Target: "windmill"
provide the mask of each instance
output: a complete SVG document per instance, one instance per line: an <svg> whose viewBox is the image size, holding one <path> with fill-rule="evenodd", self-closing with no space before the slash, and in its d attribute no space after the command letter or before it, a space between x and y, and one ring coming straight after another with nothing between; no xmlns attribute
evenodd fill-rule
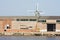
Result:
<svg viewBox="0 0 60 40"><path fill-rule="evenodd" d="M40 30L40 28L38 26L38 20L42 12L43 15L42 11L39 11L38 6L38 2L36 5L36 10L29 10L30 12L33 11L35 15L35 17L37 17L35 28L34 30L35 32L39 32Z"/></svg>
<svg viewBox="0 0 60 40"><path fill-rule="evenodd" d="M34 12L36 17L39 17L40 16L40 12L41 12L43 11L39 11L38 7L38 3L36 4L36 8L35 12Z"/></svg>
<svg viewBox="0 0 60 40"><path fill-rule="evenodd" d="M38 17L42 14L44 14L41 10L40 12L38 6L39 6L37 2L36 6L36 10L28 10L28 12L33 13L34 13L36 17Z"/></svg>
<svg viewBox="0 0 60 40"><path fill-rule="evenodd" d="M34 13L35 13L35 15L37 18L35 29L36 32L40 32L40 28L38 27L38 23L39 17L42 15L40 14L44 14L41 10L40 12L38 7L39 7L38 3L37 2L36 7L36 9Z"/></svg>

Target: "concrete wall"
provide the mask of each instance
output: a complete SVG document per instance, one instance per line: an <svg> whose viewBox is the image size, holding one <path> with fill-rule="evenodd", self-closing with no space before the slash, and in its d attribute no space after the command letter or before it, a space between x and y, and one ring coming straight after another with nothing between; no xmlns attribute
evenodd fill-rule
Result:
<svg viewBox="0 0 60 40"><path fill-rule="evenodd" d="M60 23L56 23L56 32L60 32Z"/></svg>
<svg viewBox="0 0 60 40"><path fill-rule="evenodd" d="M55 22L57 21L55 20L46 20L45 24L44 22L40 22L39 25L40 23L39 27L40 25L40 32L47 32L47 24L56 24L56 32L60 31L59 28L60 30L60 24Z"/></svg>
<svg viewBox="0 0 60 40"><path fill-rule="evenodd" d="M39 23L40 31L41 32L46 32L47 31L47 27L46 23L41 23L43 22Z"/></svg>
<svg viewBox="0 0 60 40"><path fill-rule="evenodd" d="M12 21L12 28L10 29L20 29L20 22L14 21Z"/></svg>
<svg viewBox="0 0 60 40"><path fill-rule="evenodd" d="M2 26L3 22L4 21L0 21L0 29L3 29L3 24Z"/></svg>
<svg viewBox="0 0 60 40"><path fill-rule="evenodd" d="M33 30L36 25L36 22L31 22L27 21L29 22L25 21L12 21L12 29L20 29L20 28L32 26L32 28Z"/></svg>
<svg viewBox="0 0 60 40"><path fill-rule="evenodd" d="M46 23L56 23L56 20L46 20Z"/></svg>
<svg viewBox="0 0 60 40"><path fill-rule="evenodd" d="M60 29L59 25L60 27L60 24L55 22L57 21L55 20L46 20L46 22L38 22L38 23L35 21L12 21L11 29L16 29L20 30L20 28L24 28L27 27L32 26L33 31L35 29L36 31L35 27L36 29L36 25L37 23L37 27L40 28L40 32L47 32L47 23L51 23L49 24L54 23L56 24L56 30L59 30Z"/></svg>
<svg viewBox="0 0 60 40"><path fill-rule="evenodd" d="M47 25L48 23L52 24L50 23L55 24L56 24L56 32L60 32L60 23L57 23L56 20L46 20L46 22L38 22L38 23L35 21L15 21L17 20L13 21L12 21L8 19L9 20L1 21L0 22L0 32L4 32L4 28L6 24L10 24L11 25L11 29L7 29L6 33L7 32L13 33L16 32L24 32L24 31L27 32L31 31L32 30L36 30L36 26L39 28L41 29L38 31L43 32L47 32ZM29 28L31 26L32 27L31 30L27 29L28 30L24 30L22 31L20 28L25 28L25 27Z"/></svg>

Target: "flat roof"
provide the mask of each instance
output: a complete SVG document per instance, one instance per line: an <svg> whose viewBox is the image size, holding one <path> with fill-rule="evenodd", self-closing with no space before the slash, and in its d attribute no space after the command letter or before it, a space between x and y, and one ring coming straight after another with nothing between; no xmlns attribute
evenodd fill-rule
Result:
<svg viewBox="0 0 60 40"><path fill-rule="evenodd" d="M38 17L34 16L0 16L0 18L14 18L25 19L36 19ZM60 16L40 16L39 19L60 19Z"/></svg>

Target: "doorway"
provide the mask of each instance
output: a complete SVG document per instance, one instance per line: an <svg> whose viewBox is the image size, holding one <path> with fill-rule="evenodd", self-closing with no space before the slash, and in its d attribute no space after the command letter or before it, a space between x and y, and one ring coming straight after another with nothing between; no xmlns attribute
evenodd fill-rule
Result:
<svg viewBox="0 0 60 40"><path fill-rule="evenodd" d="M52 31L52 32L56 31L56 24L47 24L47 32Z"/></svg>

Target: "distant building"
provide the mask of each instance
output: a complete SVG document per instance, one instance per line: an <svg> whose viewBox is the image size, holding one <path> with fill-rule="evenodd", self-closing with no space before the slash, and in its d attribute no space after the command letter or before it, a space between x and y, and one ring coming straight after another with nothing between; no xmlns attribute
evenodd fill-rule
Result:
<svg viewBox="0 0 60 40"><path fill-rule="evenodd" d="M0 16L0 33L5 33L3 32L7 33L11 33L10 34L21 32L19 33L26 32L35 32L37 30L40 32L60 32L60 16L39 16L38 21L36 16ZM38 27L39 29L40 30L37 29ZM26 30L26 31L25 32L25 30Z"/></svg>
<svg viewBox="0 0 60 40"><path fill-rule="evenodd" d="M37 32L38 34L38 32L43 34L44 33L57 33L55 32L60 33L60 16L41 16L38 10L38 7L37 10L35 12L35 16L0 16L0 33L7 35L11 35L15 33L33 33Z"/></svg>

